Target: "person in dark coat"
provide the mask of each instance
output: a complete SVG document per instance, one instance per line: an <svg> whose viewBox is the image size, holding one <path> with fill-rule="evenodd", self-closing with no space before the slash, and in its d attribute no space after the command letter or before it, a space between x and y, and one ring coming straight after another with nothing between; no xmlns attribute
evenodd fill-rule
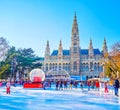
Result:
<svg viewBox="0 0 120 110"><path fill-rule="evenodd" d="M59 81L56 81L56 90L58 90L59 85Z"/></svg>
<svg viewBox="0 0 120 110"><path fill-rule="evenodd" d="M60 85L59 90L63 90L63 81L60 81Z"/></svg>
<svg viewBox="0 0 120 110"><path fill-rule="evenodd" d="M119 83L119 80L117 79L114 81L114 85L115 95L118 96Z"/></svg>
<svg viewBox="0 0 120 110"><path fill-rule="evenodd" d="M65 80L64 83L64 90L67 90L67 80Z"/></svg>

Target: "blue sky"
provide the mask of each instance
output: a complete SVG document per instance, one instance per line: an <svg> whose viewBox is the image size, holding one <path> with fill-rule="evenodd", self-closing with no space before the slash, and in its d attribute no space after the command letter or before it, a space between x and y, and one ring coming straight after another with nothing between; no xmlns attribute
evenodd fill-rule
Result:
<svg viewBox="0 0 120 110"><path fill-rule="evenodd" d="M90 38L92 38L94 48L99 48L101 51L104 38L105 37L107 41L108 48L110 51L110 46L115 43L115 42L120 41L120 1L118 0L0 0L0 37L4 37L8 40L10 45L12 46L12 45L18 48L32 48L38 56L42 56L43 58L47 40L49 40L51 52L55 49L58 49L58 45L61 38L63 46L64 49L69 49L71 42L71 32L74 15L75 11L76 11L77 18L79 30L80 42L81 49L88 48L89 44Z"/></svg>

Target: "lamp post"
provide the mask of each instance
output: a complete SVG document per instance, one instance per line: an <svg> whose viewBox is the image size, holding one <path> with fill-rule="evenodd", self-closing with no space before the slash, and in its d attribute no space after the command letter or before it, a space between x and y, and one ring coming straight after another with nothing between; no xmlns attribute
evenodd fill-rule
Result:
<svg viewBox="0 0 120 110"><path fill-rule="evenodd" d="M15 77L16 67L17 65L16 58L13 58L11 62L11 70L10 83L13 78L15 81Z"/></svg>
<svg viewBox="0 0 120 110"><path fill-rule="evenodd" d="M103 65L103 79L105 76L105 66L104 68L105 64L104 62Z"/></svg>
<svg viewBox="0 0 120 110"><path fill-rule="evenodd" d="M103 71L102 69L103 75L102 73L102 78L104 81L105 75L105 63L109 60L107 58L103 58L102 60L102 64L101 64L103 68L102 67Z"/></svg>
<svg viewBox="0 0 120 110"><path fill-rule="evenodd" d="M25 67L24 72L24 80L28 79L27 78L28 69L29 68Z"/></svg>
<svg viewBox="0 0 120 110"><path fill-rule="evenodd" d="M19 67L20 73L20 77L18 78L22 79L22 72L23 68L21 64L21 61Z"/></svg>
<svg viewBox="0 0 120 110"><path fill-rule="evenodd" d="M11 70L10 81L11 82L13 74L13 59L11 62Z"/></svg>

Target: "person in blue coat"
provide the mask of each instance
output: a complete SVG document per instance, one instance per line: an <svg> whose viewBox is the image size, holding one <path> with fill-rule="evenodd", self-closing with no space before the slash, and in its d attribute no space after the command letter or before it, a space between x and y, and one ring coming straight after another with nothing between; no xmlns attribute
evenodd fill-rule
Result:
<svg viewBox="0 0 120 110"><path fill-rule="evenodd" d="M116 81L115 79L114 84L115 95L118 96L119 85L119 81L116 77Z"/></svg>

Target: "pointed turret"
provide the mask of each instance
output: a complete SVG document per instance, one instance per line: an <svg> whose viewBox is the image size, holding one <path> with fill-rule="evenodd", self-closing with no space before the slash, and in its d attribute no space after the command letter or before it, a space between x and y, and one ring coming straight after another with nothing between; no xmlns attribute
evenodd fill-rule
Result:
<svg viewBox="0 0 120 110"><path fill-rule="evenodd" d="M92 71L94 67L93 64L94 52L92 41L91 37L90 39L89 48L89 61L90 59L89 66L89 71Z"/></svg>
<svg viewBox="0 0 120 110"><path fill-rule="evenodd" d="M79 54L80 50L79 41L79 36L78 27L76 14L75 12L74 19L72 27L72 31L71 42L71 53L74 53Z"/></svg>
<svg viewBox="0 0 120 110"><path fill-rule="evenodd" d="M61 56L63 55L63 50L62 45L62 41L60 40L58 51L58 55Z"/></svg>
<svg viewBox="0 0 120 110"><path fill-rule="evenodd" d="M94 52L93 50L92 39L90 37L89 49L89 55L92 56L93 56Z"/></svg>
<svg viewBox="0 0 120 110"><path fill-rule="evenodd" d="M48 58L50 56L50 52L49 41L47 40L46 48L45 53L45 58Z"/></svg>
<svg viewBox="0 0 120 110"><path fill-rule="evenodd" d="M72 27L72 34L77 34L78 35L79 34L78 30L79 32L78 27L76 14L75 12L74 19Z"/></svg>
<svg viewBox="0 0 120 110"><path fill-rule="evenodd" d="M106 40L104 37L103 47L102 48L103 54L107 53L108 51Z"/></svg>
<svg viewBox="0 0 120 110"><path fill-rule="evenodd" d="M73 74L78 75L80 74L80 53L79 38L79 33L77 21L76 13L75 13L73 22L72 29L71 42L70 53L71 57L70 55L71 59L70 57L71 61L70 60L71 64L71 68L70 66L71 70L71 73L75 73Z"/></svg>
<svg viewBox="0 0 120 110"><path fill-rule="evenodd" d="M89 49L93 49L92 40L90 37Z"/></svg>

